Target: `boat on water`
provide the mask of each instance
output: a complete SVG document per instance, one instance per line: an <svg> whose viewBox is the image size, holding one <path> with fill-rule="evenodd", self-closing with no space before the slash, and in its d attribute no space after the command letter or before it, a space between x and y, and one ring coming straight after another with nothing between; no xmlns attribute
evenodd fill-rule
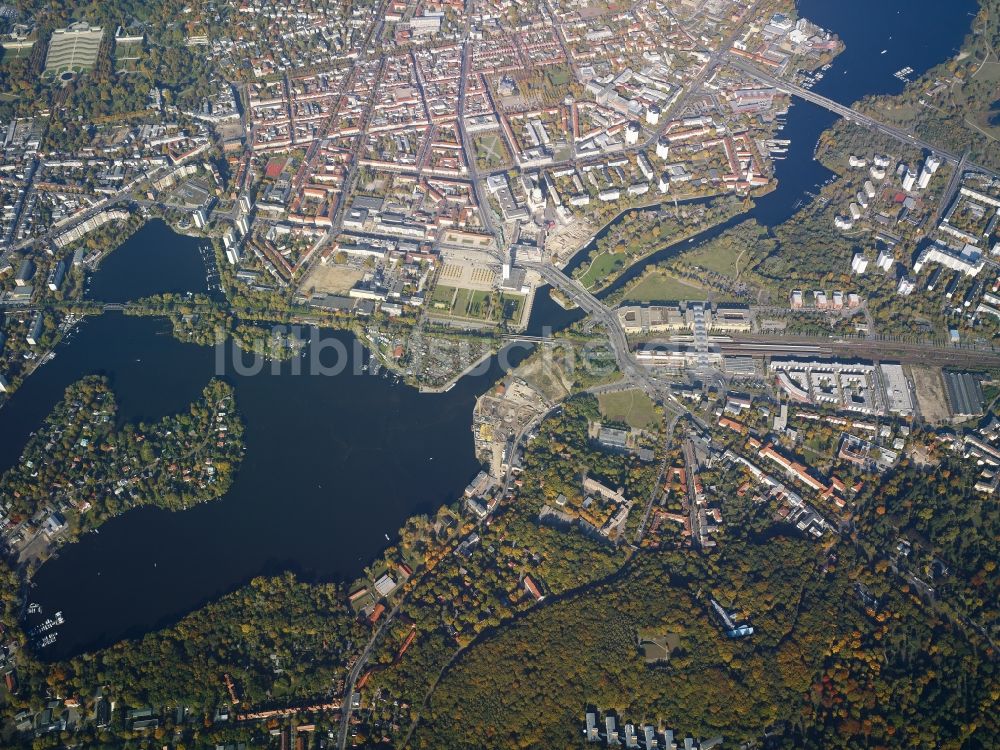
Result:
<svg viewBox="0 0 1000 750"><path fill-rule="evenodd" d="M49 631L65 622L62 612L56 612L53 617L48 619L30 630L29 635L36 636L40 635Z"/></svg>

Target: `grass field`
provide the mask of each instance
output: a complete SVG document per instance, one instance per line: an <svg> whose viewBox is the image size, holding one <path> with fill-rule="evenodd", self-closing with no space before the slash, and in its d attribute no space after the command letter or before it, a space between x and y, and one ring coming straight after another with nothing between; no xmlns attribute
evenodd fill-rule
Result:
<svg viewBox="0 0 1000 750"><path fill-rule="evenodd" d="M452 309L452 314L462 317L468 316L472 297L475 293L474 291L466 288L459 288L458 293L455 299L455 303Z"/></svg>
<svg viewBox="0 0 1000 750"><path fill-rule="evenodd" d="M453 287L441 285L436 285L430 298L430 305L432 309L441 310L450 312L452 306L452 302L456 289Z"/></svg>
<svg viewBox="0 0 1000 750"><path fill-rule="evenodd" d="M509 163L509 157L506 147L499 135L487 133L473 139L473 146L476 156L477 167L485 169L491 169L503 166Z"/></svg>
<svg viewBox="0 0 1000 750"><path fill-rule="evenodd" d="M472 293L469 306L468 313L471 317L480 318L486 318L488 303L490 296L490 292L478 290Z"/></svg>
<svg viewBox="0 0 1000 750"><path fill-rule="evenodd" d="M662 272L658 272L648 275L626 293L624 301L639 302L644 303L660 301L674 301L694 299L694 300L703 299L707 296L707 289L680 280L673 276Z"/></svg>
<svg viewBox="0 0 1000 750"><path fill-rule="evenodd" d="M32 53L33 48L14 48L0 50L0 62L5 63L17 59L29 57Z"/></svg>
<svg viewBox="0 0 1000 750"><path fill-rule="evenodd" d="M600 411L608 420L624 422L636 429L655 429L659 424L659 418L656 411L654 402L644 392L637 390L630 390L619 392L598 395Z"/></svg>
<svg viewBox="0 0 1000 750"><path fill-rule="evenodd" d="M625 255L606 253L596 257L585 273L579 277L579 281L585 288L590 289L601 283L608 276L621 268L625 263Z"/></svg>
<svg viewBox="0 0 1000 750"><path fill-rule="evenodd" d="M546 76L551 86L567 86L570 82L571 78L570 71L563 66L558 66L547 69Z"/></svg>
<svg viewBox="0 0 1000 750"><path fill-rule="evenodd" d="M489 322L496 322L496 312L490 313L489 304L492 292L488 291L449 286L438 284L430 295L430 308L437 313L456 318ZM525 296L515 294L503 294L501 302L504 318L515 324L519 323L525 307Z"/></svg>
<svg viewBox="0 0 1000 750"><path fill-rule="evenodd" d="M504 319L512 322L516 324L520 322L522 316L524 311L525 297L520 295L513 295L505 294L502 299Z"/></svg>
<svg viewBox="0 0 1000 750"><path fill-rule="evenodd" d="M740 249L725 243L710 243L705 246L699 247L681 255L680 259L687 263L727 276L733 277L737 275L737 262L739 261L744 268L749 259L747 253L740 259Z"/></svg>

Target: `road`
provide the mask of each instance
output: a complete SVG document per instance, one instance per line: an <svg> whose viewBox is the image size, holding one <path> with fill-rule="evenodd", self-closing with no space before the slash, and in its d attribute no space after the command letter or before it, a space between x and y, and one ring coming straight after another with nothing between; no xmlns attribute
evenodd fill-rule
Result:
<svg viewBox="0 0 1000 750"><path fill-rule="evenodd" d="M969 150L966 149L952 174L947 187L942 196L938 208L936 219L936 223L940 223L957 190L959 189L968 160Z"/></svg>
<svg viewBox="0 0 1000 750"><path fill-rule="evenodd" d="M643 389L664 406L668 413L667 442L681 417L689 412L652 372L635 361L626 335L615 312L561 270L548 264L526 262L524 266L536 271L546 282L559 289L605 329L618 366L624 376L623 385L632 384ZM728 64L755 78L780 90L828 109L850 121L918 148L936 153L960 169L967 165L967 154L959 156L931 144L900 128L889 125L809 90L777 78L731 55L730 46L742 28L740 23L710 56L701 70L664 114L666 122L686 107L689 100L721 65ZM813 343L821 350L857 356L878 356L885 350L907 353L924 362L937 359L981 358L1000 365L1000 353L873 339L850 341L826 340ZM483 194L481 179L475 160L475 153L464 123L465 101L472 49L466 28L462 57L457 113L457 127L466 156L469 174L486 232L496 237L488 203ZM398 603L382 621L349 673L345 690L338 748L346 747L355 684L380 637L399 609ZM697 462L690 439L683 444L687 475L692 541L696 543L699 537L698 509L693 484ZM757 337L752 340L730 344L737 350L753 344L779 348L797 343L795 337ZM634 542L638 545L646 530L659 485L658 481L647 504ZM514 442L518 447L532 428L557 407L553 407L520 430ZM968 167L994 176L998 174L969 162ZM660 135L657 130L639 149L644 149ZM504 484L509 487L512 472L508 469ZM661 480L666 467L666 459L661 470ZM500 174L505 170L496 170L487 174ZM566 162L576 164L575 158Z"/></svg>
<svg viewBox="0 0 1000 750"><path fill-rule="evenodd" d="M634 546L639 546L645 534L656 498L662 485L668 467L670 446L675 428L682 414L678 413L673 415L667 425L664 438L664 456L658 477L645 507L644 514L633 540Z"/></svg>
<svg viewBox="0 0 1000 750"><path fill-rule="evenodd" d="M742 32L746 24L756 18L755 12L763 0L757 0L742 12L740 23L735 24L732 30L719 44L714 51L707 48L702 48L702 52L708 55L708 59L697 76L685 85L681 94L661 115L663 122L660 128L647 142L647 146L652 145L660 134L666 129L674 118L683 112L691 96L701 91L703 85L728 59L729 49Z"/></svg>
<svg viewBox="0 0 1000 750"><path fill-rule="evenodd" d="M562 271L550 265L543 263L526 262L522 265L538 272L545 281L558 288L573 302L605 327L618 365L625 377L653 392L658 392L661 388L646 369L637 364L632 356L626 336L615 313L577 282Z"/></svg>
<svg viewBox="0 0 1000 750"><path fill-rule="evenodd" d="M78 214L68 221L52 228L44 234L27 238L10 246L4 253L5 256L11 251L19 250L32 245L37 242L43 242L64 233L104 210L112 208L122 201L129 200L131 193L144 183L153 181L163 176L167 172L180 167L182 163L178 163L169 167L163 166L157 167L124 188L102 199L84 211Z"/></svg>
<svg viewBox="0 0 1000 750"><path fill-rule="evenodd" d="M353 714L352 703L354 692L354 687L380 637L395 617L402 603L402 598L386 615L365 646L349 673L345 683L345 689L341 712L341 723L339 731L337 747L342 750L346 748L351 718Z"/></svg>
<svg viewBox="0 0 1000 750"><path fill-rule="evenodd" d="M458 97L458 103L456 123L464 152L472 186L485 232L493 237L497 236L491 217L491 207L483 192L476 162L476 154L471 140L467 132L464 113L466 92L472 51L472 44L469 40L464 43Z"/></svg>
<svg viewBox="0 0 1000 750"><path fill-rule="evenodd" d="M632 355L630 345L616 313L561 270L545 263L525 263L524 265L535 270L548 282L562 291L565 295L605 328L618 366L625 379L643 390L656 402L662 405L666 412L674 416L690 413L688 409L674 394L667 383L661 382L653 371L637 363Z"/></svg>
<svg viewBox="0 0 1000 750"><path fill-rule="evenodd" d="M702 534L695 482L699 466L692 441L689 436L683 440L683 452L685 465L686 485L686 490L688 498L688 507L691 543L696 548L701 547L702 541Z"/></svg>
<svg viewBox="0 0 1000 750"><path fill-rule="evenodd" d="M23 216L23 209L30 201L31 197L34 192L34 178L40 163L39 159L36 157L32 159L30 164L26 171L23 192L15 204L14 209L14 214L10 224L7 236L3 238L6 244L11 242L16 235L20 227Z"/></svg>

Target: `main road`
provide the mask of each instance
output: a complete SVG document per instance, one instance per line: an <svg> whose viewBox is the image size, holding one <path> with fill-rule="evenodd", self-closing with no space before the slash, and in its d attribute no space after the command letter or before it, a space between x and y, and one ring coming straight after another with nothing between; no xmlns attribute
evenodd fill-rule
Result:
<svg viewBox="0 0 1000 750"><path fill-rule="evenodd" d="M626 335L618 320L617 315L579 283L554 266L544 263L527 262L522 265L538 272L544 280L560 289L568 298L605 327L618 365L625 377L651 392L660 392L661 386L645 368L638 365L632 356Z"/></svg>
<svg viewBox="0 0 1000 750"><path fill-rule="evenodd" d="M461 141L471 183L485 232L493 237L497 236L490 213L492 209L483 191L477 166L474 145L466 129L465 116L465 103L468 77L471 69L472 43L467 38L463 47L459 86L456 125Z"/></svg>
<svg viewBox="0 0 1000 750"><path fill-rule="evenodd" d="M573 302L586 312L596 321L604 326L617 363L626 380L645 391L654 400L661 404L667 413L673 416L691 412L677 398L666 383L661 382L648 368L638 364L632 355L627 337L618 319L617 314L575 280L566 275L562 270L545 263L524 263L525 266L538 272L545 281L558 288Z"/></svg>
<svg viewBox="0 0 1000 750"><path fill-rule="evenodd" d="M341 750L346 749L351 716L354 714L352 705L354 694L355 685L368 661L372 651L383 633L398 613L402 599L386 614L379 626L371 636L349 672L345 684L345 689L341 711L341 720L338 735L337 747Z"/></svg>

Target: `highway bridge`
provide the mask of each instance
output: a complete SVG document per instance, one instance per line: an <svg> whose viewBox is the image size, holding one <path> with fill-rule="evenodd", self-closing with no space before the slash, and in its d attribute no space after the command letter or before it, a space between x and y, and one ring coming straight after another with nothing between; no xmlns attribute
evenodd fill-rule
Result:
<svg viewBox="0 0 1000 750"><path fill-rule="evenodd" d="M965 161L962 155L945 150L936 145L923 140L905 129L883 123L870 116L802 87L776 77L745 61L729 55L727 60L731 66L777 89L828 109L846 119L870 130L882 133L909 145L935 153L951 164L956 165L964 165L965 170L975 171L997 177L999 173L977 164Z"/></svg>
<svg viewBox="0 0 1000 750"><path fill-rule="evenodd" d="M969 150L967 148L961 158L949 181L948 185L941 198L936 217L936 223L940 223L960 186L962 181L962 177L967 166L969 154Z"/></svg>

